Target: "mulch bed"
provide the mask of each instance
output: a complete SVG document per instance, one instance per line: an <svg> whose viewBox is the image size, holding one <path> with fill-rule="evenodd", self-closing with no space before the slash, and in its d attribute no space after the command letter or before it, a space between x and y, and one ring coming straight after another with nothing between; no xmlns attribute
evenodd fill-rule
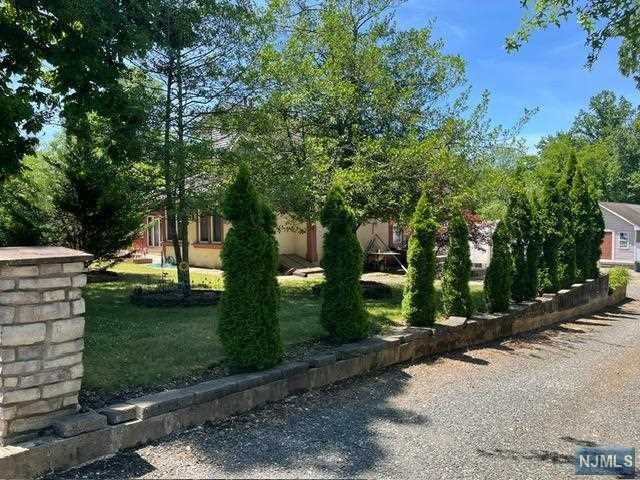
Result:
<svg viewBox="0 0 640 480"><path fill-rule="evenodd" d="M393 289L389 285L378 282L361 280L361 285L364 299L388 299L393 297ZM321 296L323 285L322 283L312 286L312 293L317 296Z"/></svg>
<svg viewBox="0 0 640 480"><path fill-rule="evenodd" d="M121 275L116 272L108 270L101 270L97 271L89 271L87 275L87 283L98 283L115 282L121 280Z"/></svg>
<svg viewBox="0 0 640 480"><path fill-rule="evenodd" d="M180 288L163 289L148 289L137 288L131 293L130 298L131 303L135 305L149 307L176 307L207 306L219 304L222 295L221 291L205 289L192 289L189 295L185 296L183 292Z"/></svg>

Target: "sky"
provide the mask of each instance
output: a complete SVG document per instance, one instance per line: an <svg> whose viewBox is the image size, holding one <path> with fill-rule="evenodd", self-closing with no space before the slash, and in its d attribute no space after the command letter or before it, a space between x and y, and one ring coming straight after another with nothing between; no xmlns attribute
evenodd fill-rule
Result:
<svg viewBox="0 0 640 480"><path fill-rule="evenodd" d="M517 53L507 53L504 47L505 38L518 27L523 10L519 0L409 0L397 10L397 24L400 29L424 27L430 20L434 21L434 36L444 39L446 52L459 54L466 60L468 77L476 101L483 90L488 90L491 95L489 114L494 121L507 127L513 126L523 114L524 108L540 108L539 112L523 127L522 134L532 152L542 136L569 128L577 112L587 106L590 98L603 89L609 89L627 98L636 104L640 103L640 96L634 81L621 75L617 69L617 44L611 44L603 51L597 64L589 71L584 66L588 50L584 44L584 34L577 26L575 20L571 20L559 29L554 28L536 33Z"/></svg>

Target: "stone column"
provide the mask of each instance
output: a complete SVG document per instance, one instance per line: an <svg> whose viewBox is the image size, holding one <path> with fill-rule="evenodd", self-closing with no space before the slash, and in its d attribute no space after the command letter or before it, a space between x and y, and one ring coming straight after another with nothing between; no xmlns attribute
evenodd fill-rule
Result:
<svg viewBox="0 0 640 480"><path fill-rule="evenodd" d="M83 372L82 353L84 345L84 318L85 306L81 290L86 284L85 264L92 256L79 251L58 247L0 247L0 446L27 439L50 426L55 419L78 411L78 398Z"/></svg>

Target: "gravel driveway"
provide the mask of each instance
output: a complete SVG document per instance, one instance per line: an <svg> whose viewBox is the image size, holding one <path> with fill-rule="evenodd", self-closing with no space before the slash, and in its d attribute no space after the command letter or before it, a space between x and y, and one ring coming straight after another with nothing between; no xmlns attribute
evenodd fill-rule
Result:
<svg viewBox="0 0 640 480"><path fill-rule="evenodd" d="M333 387L301 395L221 423L189 430L159 442L54 478L192 478L249 477L306 478L333 477L418 478L486 478L549 479L572 478L575 447L595 445L640 446L640 301L633 301L611 311L566 323L542 332L408 366L393 368Z"/></svg>

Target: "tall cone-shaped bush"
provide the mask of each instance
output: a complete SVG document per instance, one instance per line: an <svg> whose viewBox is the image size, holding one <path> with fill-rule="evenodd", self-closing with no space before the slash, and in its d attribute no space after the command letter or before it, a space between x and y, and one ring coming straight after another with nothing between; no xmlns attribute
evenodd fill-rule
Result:
<svg viewBox="0 0 640 480"><path fill-rule="evenodd" d="M510 302L513 266L513 262L510 250L510 242L509 231L505 222L501 220L498 224L492 236L492 255L489 266L486 273L484 284L485 295L490 312L499 312L508 311Z"/></svg>
<svg viewBox="0 0 640 480"><path fill-rule="evenodd" d="M536 226L531 204L524 193L518 190L512 194L506 218L511 241L511 250L514 263L513 277L511 291L514 301L532 300L537 294L537 258L539 254L538 245L539 239L536 233Z"/></svg>
<svg viewBox="0 0 640 480"><path fill-rule="evenodd" d="M360 280L364 258L361 247L354 230L355 218L345 204L343 190L335 186L327 197L321 216L321 221L326 230L323 241L324 253L322 264L325 276L321 312L321 323L333 339L340 341L353 341L367 336L370 327L363 300Z"/></svg>
<svg viewBox="0 0 640 480"><path fill-rule="evenodd" d="M275 238L275 216L259 199L250 179L248 171L243 165L234 183L229 188L224 199L223 212L226 219L233 223L225 238L225 247L222 252L225 291L222 298L221 315L218 331L226 356L233 368L245 370L270 368L280 362L283 352L277 313L279 294L277 280L277 242Z"/></svg>
<svg viewBox="0 0 640 480"><path fill-rule="evenodd" d="M572 204L575 231L574 235L576 247L576 276L578 281L583 281L588 278L597 278L599 272L597 263L600 257L600 249L604 231L604 223L598 203L594 195L590 191L582 171L579 166L574 177L570 196Z"/></svg>
<svg viewBox="0 0 640 480"><path fill-rule="evenodd" d="M448 250L442 277L442 295L444 311L448 316L470 316L472 312L472 303L469 285L471 270L471 264L469 242L469 233L467 225L460 210L456 209L449 223L448 230Z"/></svg>
<svg viewBox="0 0 640 480"><path fill-rule="evenodd" d="M436 299L434 285L436 266L435 248L437 225L429 208L427 196L423 193L416 207L410 224L411 234L409 240L407 256L408 262L408 268L402 303L402 312L409 324L417 326L428 326L434 323L436 312Z"/></svg>

